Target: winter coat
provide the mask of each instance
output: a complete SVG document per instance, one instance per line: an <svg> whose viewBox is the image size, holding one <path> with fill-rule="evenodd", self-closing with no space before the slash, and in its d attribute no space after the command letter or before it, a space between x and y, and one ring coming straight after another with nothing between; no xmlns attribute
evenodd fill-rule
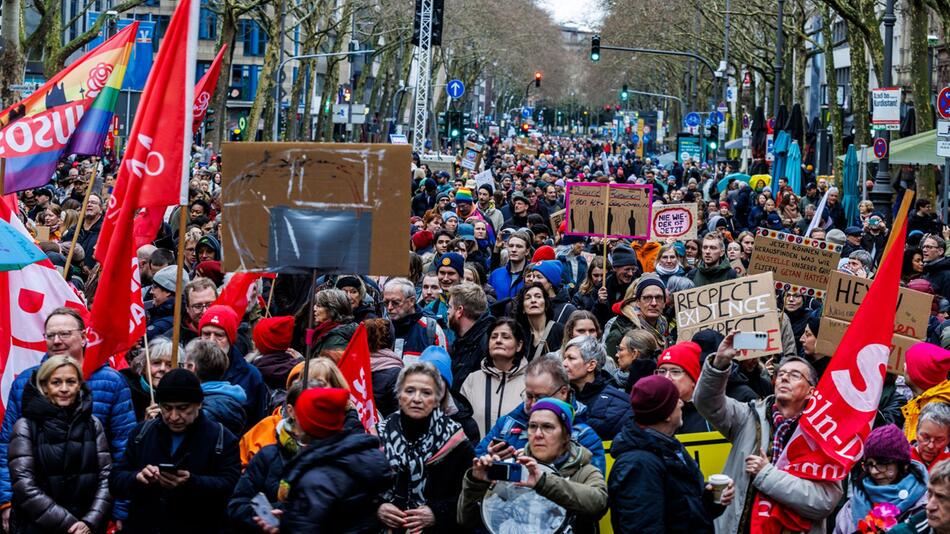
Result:
<svg viewBox="0 0 950 534"><path fill-rule="evenodd" d="M293 453L278 444L274 444L263 447L252 458L239 478L228 504L228 514L235 528L242 532L253 533L260 533L259 527L254 523L253 518L256 514L250 504L252 499L259 493L264 493L268 500L276 508L283 509L282 505L278 506L278 491L285 465L294 457Z"/></svg>
<svg viewBox="0 0 950 534"><path fill-rule="evenodd" d="M172 454L172 432L161 417L139 424L131 433L126 454L115 467L110 478L110 487L115 497L129 499L129 513L124 528L137 533L159 532L176 534L225 532L227 528L227 502L241 473L237 440L231 432L199 413L194 422L182 433L183 440ZM173 489L164 489L158 484L142 485L135 477L146 465L173 464L190 473L188 482Z"/></svg>
<svg viewBox="0 0 950 534"><path fill-rule="evenodd" d="M630 284L623 284L618 281L614 272L610 272L606 276L607 304L600 303L598 296L599 286L592 293L595 304L592 311L598 320L599 324L603 325L615 315L612 308L615 303L623 301L626 292Z"/></svg>
<svg viewBox="0 0 950 534"><path fill-rule="evenodd" d="M136 424L128 386L120 374L108 366L104 366L99 369L85 382L91 392L92 402L92 413L105 429L113 464L117 463L123 456L129 434ZM19 373L11 386L5 407L3 423L0 433L0 500L5 503L10 503L12 492L8 461L9 457L8 446L13 434L14 423L21 417L21 404L26 386L32 376L40 367L36 366ZM125 515L124 503L116 502L113 514L116 518L123 519Z"/></svg>
<svg viewBox="0 0 950 534"><path fill-rule="evenodd" d="M553 312L553 320L560 324L564 325L572 313L578 309L571 303L571 297L567 287L562 285L555 296L551 300L551 304Z"/></svg>
<svg viewBox="0 0 950 534"><path fill-rule="evenodd" d="M457 392L461 388L469 374L479 370L482 360L488 352L487 331L493 321L492 316L486 312L480 317L476 321L466 333L456 338L453 343L451 352L452 360L453 390Z"/></svg>
<svg viewBox="0 0 950 534"><path fill-rule="evenodd" d="M935 294L938 294L945 298L950 299L950 257L942 257L934 261L925 263L924 266L924 278L930 282L934 289Z"/></svg>
<svg viewBox="0 0 950 534"><path fill-rule="evenodd" d="M883 501L896 506L902 511L897 518L899 522L924 509L927 503L927 484L928 476L926 468L920 463L911 461L910 468L917 474L908 473L903 479L883 488L875 486L882 495L872 495L864 494L865 506L870 506L871 502L878 504ZM857 524L866 514L856 520L853 516L853 508L858 497L858 485L863 481L855 481L851 488L852 496L842 506L835 519L834 534L851 534L858 531ZM917 499L912 498L915 494L920 494ZM891 499L883 500L888 496L892 496Z"/></svg>
<svg viewBox="0 0 950 534"><path fill-rule="evenodd" d="M93 254L95 246L98 240L102 227L104 216L101 216L92 226L89 230L86 230L84 223L84 218L80 220L79 233L77 242L85 252L84 264L91 270L97 262ZM76 228L71 228L61 237L61 242L71 242Z"/></svg>
<svg viewBox="0 0 950 534"><path fill-rule="evenodd" d="M265 384L270 390L286 389L287 385L287 379L291 371L300 361L291 353L282 351L268 354L260 355L251 362L253 366L257 368L260 373Z"/></svg>
<svg viewBox="0 0 950 534"><path fill-rule="evenodd" d="M380 503L376 496L391 484L390 469L377 437L366 433L362 427L354 428L350 426L329 437L312 442L286 465L284 471L289 490L284 506L281 531L293 533L379 533L380 525L375 514Z"/></svg>
<svg viewBox="0 0 950 534"><path fill-rule="evenodd" d="M136 422L143 421L146 408L151 404L151 395L143 377L142 377L130 368L126 368L118 371L126 382L129 389Z"/></svg>
<svg viewBox="0 0 950 534"><path fill-rule="evenodd" d="M535 339L535 335L529 323L525 322L521 323L521 327L526 337L525 343L527 356L529 360L533 359L538 354L542 355L559 350L562 344L564 332L563 323L551 321L547 336L543 339Z"/></svg>
<svg viewBox="0 0 950 534"><path fill-rule="evenodd" d="M312 354L316 356L325 356L329 357L335 361L339 361L347 345L358 327L358 323L354 322L350 322L335 327L318 340L314 341L312 350Z"/></svg>
<svg viewBox="0 0 950 534"><path fill-rule="evenodd" d="M611 441L633 415L630 403L629 396L614 385L612 377L604 370L598 369L594 381L586 384L581 391L576 391L575 396L577 401L584 404L588 410L587 424L591 426L602 440Z"/></svg>
<svg viewBox="0 0 950 534"><path fill-rule="evenodd" d="M723 508L714 506L704 490L703 474L689 453L678 440L650 428L643 428L630 417L612 444L611 451L614 460L608 481L612 528L615 533L660 534L676 532L701 534L714 532L712 518Z"/></svg>
<svg viewBox="0 0 950 534"><path fill-rule="evenodd" d="M889 232L883 231L875 235L869 231L865 231L862 235L861 240L861 247L872 255L873 263L874 267L879 266L889 237ZM849 256L841 255L842 260Z"/></svg>
<svg viewBox="0 0 950 534"><path fill-rule="evenodd" d="M223 381L210 381L200 384L204 395L202 410L207 418L211 421L223 424L227 430L236 436L243 435L246 422L246 417L243 406L246 401L246 394L242 388Z"/></svg>
<svg viewBox="0 0 950 534"><path fill-rule="evenodd" d="M704 262L700 262L697 267L689 271L686 276L694 282L697 287L718 283L737 278L738 276L730 264L728 257L724 255L717 265L710 267L706 266Z"/></svg>
<svg viewBox="0 0 950 534"><path fill-rule="evenodd" d="M155 339L159 337L169 337L174 323L174 310L175 300L174 295L159 306L152 307L148 312L147 333L149 339Z"/></svg>
<svg viewBox="0 0 950 534"><path fill-rule="evenodd" d="M112 501L108 485L112 462L104 429L93 415L93 403L89 389L84 384L76 404L69 408L61 408L55 405L40 392L34 381L30 379L23 393L23 416L15 423L9 447L9 462L13 493L11 519L12 532L64 532L78 521L84 521L95 532L103 531L110 517Z"/></svg>
<svg viewBox="0 0 950 534"><path fill-rule="evenodd" d="M524 285L524 275L527 265L526 261L525 268L521 272L513 273L509 270L510 264L504 265L493 270L488 277L488 283L495 289L497 301L515 297Z"/></svg>
<svg viewBox="0 0 950 534"><path fill-rule="evenodd" d="M743 507L750 484L749 476L745 470L745 458L751 454L757 454L759 450L769 448L772 440L772 423L767 411L772 401L772 397L752 403L743 403L727 397L725 391L731 370L718 370L707 359L693 395L694 402L700 414L716 428L732 445L723 472L735 481L735 495L733 503L722 516L716 520L716 531L725 534L734 534L744 514L750 512ZM825 533L825 520L834 510L842 495L841 485L837 482L808 480L779 469L768 463L751 482L755 489L787 507L812 523L811 534ZM761 427L761 435L756 431Z"/></svg>
<svg viewBox="0 0 950 534"><path fill-rule="evenodd" d="M527 428L529 415L525 410L523 402L518 407L499 419L491 429L481 440L475 448L475 456L482 456L488 452L488 447L493 439L502 439L516 450L523 450L528 445L528 432ZM593 429L586 422L589 410L585 405L572 399L571 403L575 410L574 421L572 427L572 439L592 453L591 463L603 473L606 473L606 467L605 454L602 440Z"/></svg>
<svg viewBox="0 0 950 534"><path fill-rule="evenodd" d="M460 390L460 394L467 400L472 409L474 420L478 426L480 435L484 436L501 416L509 413L521 403L521 396L525 388L525 372L528 362L523 357L515 361L511 369L506 372L495 368L490 357L485 357L482 362L480 371L472 373L467 377Z"/></svg>
<svg viewBox="0 0 950 534"><path fill-rule="evenodd" d="M598 532L597 521L607 510L607 486L602 472L591 463L592 454L589 450L572 441L567 460L557 470L557 474L544 473L533 488L537 494L564 508L572 518L573 533L581 534ZM475 479L470 468L465 474L458 506L458 522L470 528L480 528L483 524L481 517L481 504L487 494L495 488L492 483ZM525 454L530 456L530 451L526 450Z"/></svg>
<svg viewBox="0 0 950 534"><path fill-rule="evenodd" d="M442 328L434 317L426 316L418 306L414 312L400 319L392 321L397 348L401 339L402 350L400 354L397 350L397 356L401 357L405 355L418 356L427 348L434 345L448 349L448 345L446 335Z"/></svg>
<svg viewBox="0 0 950 534"><path fill-rule="evenodd" d="M229 353L230 364L223 379L233 385L243 387L247 399L242 403L245 411L247 428L252 426L268 414L268 400L269 394L260 372L257 368L247 362L233 345Z"/></svg>
<svg viewBox="0 0 950 534"><path fill-rule="evenodd" d="M942 230L942 226L936 214L932 214L922 215L915 211L914 213L910 214L907 220L907 233L917 230L924 234L934 234L939 235Z"/></svg>
<svg viewBox="0 0 950 534"><path fill-rule="evenodd" d="M403 361L391 349L385 348L371 353L370 358L373 396L377 409L384 417L398 410L398 401L395 389L399 374L403 367Z"/></svg>
<svg viewBox="0 0 950 534"><path fill-rule="evenodd" d="M689 434L694 433L715 431L712 427L698 412L693 402L688 402L683 404L682 413L682 426L674 434Z"/></svg>

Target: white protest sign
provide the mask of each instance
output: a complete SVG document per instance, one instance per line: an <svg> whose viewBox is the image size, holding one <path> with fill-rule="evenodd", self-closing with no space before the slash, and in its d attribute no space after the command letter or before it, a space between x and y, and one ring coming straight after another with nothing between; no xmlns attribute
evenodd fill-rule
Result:
<svg viewBox="0 0 950 534"><path fill-rule="evenodd" d="M483 185L488 185L492 187L493 191L495 187L494 180L492 171L489 169L475 175L476 189L481 187Z"/></svg>

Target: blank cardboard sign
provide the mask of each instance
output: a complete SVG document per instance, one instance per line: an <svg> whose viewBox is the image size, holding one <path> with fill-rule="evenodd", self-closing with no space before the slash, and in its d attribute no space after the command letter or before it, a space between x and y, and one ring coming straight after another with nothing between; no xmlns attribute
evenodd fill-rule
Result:
<svg viewBox="0 0 950 534"><path fill-rule="evenodd" d="M340 272L371 275L405 276L409 271L407 247L409 237L406 216L410 209L411 192L407 175L411 160L411 147L407 145L371 144L274 143L224 143L222 149L225 171L222 175L222 263L225 271L266 270L280 272Z"/></svg>

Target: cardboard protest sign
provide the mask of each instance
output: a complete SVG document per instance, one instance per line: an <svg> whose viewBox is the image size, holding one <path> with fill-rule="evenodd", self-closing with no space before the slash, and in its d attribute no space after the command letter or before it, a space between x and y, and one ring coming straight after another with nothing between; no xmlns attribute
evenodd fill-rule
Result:
<svg viewBox="0 0 950 534"><path fill-rule="evenodd" d="M768 347L763 351L743 351L738 360L756 358L781 352L781 335L772 274L767 272L757 275L744 277L675 293L673 297L678 337L678 341L689 341L698 330L711 329L726 335L732 330L765 332L768 336Z"/></svg>
<svg viewBox="0 0 950 534"><path fill-rule="evenodd" d="M476 189L481 187L483 185L487 185L491 186L494 192L495 185L492 171L489 169L475 175L474 177L476 184Z"/></svg>
<svg viewBox="0 0 950 534"><path fill-rule="evenodd" d="M420 156L420 164L425 164L435 175L435 173L444 171L448 173L450 177L454 179L455 175L455 160L454 156L429 154Z"/></svg>
<svg viewBox="0 0 950 534"><path fill-rule="evenodd" d="M562 209L550 214L549 218L552 230L556 232L565 219L566 213L566 209Z"/></svg>
<svg viewBox="0 0 950 534"><path fill-rule="evenodd" d="M336 272L372 275L405 276L409 269L405 247L409 237L404 218L409 209L411 194L409 181L401 179L411 164L411 147L407 145L375 144L271 143L224 143L222 152L227 165L222 182L223 219L228 222L222 227L223 271L266 270L281 272Z"/></svg>
<svg viewBox="0 0 950 534"><path fill-rule="evenodd" d="M537 157L538 153L537 148L527 145L516 142L515 149L516 154L520 154L525 155Z"/></svg>
<svg viewBox="0 0 950 534"><path fill-rule="evenodd" d="M822 317L819 328L820 332L816 345L816 353L821 356L828 357L833 356L836 349L851 323L827 317ZM903 374L906 351L915 344L920 343L920 340L904 335L894 334L891 343L891 350L887 366L887 372L894 374Z"/></svg>
<svg viewBox="0 0 950 534"><path fill-rule="evenodd" d="M682 204L670 204L657 207L653 213L652 222L652 240L661 241L668 238L680 239L684 240L697 238L697 226L698 222L697 209L696 203L686 203Z"/></svg>
<svg viewBox="0 0 950 534"><path fill-rule="evenodd" d="M650 239L650 223L652 219L652 185L614 184L567 182L565 197L567 228L567 234L573 235L603 237L629 239Z"/></svg>
<svg viewBox="0 0 950 534"><path fill-rule="evenodd" d="M464 147L462 160L460 164L462 168L470 171L474 171L479 167L482 157L483 145L470 141L466 141Z"/></svg>
<svg viewBox="0 0 950 534"><path fill-rule="evenodd" d="M830 273L836 269L840 256L841 246L813 239L761 228L756 234L748 271L751 274L772 272L776 283L775 288L784 291L792 290L821 299L828 285Z"/></svg>

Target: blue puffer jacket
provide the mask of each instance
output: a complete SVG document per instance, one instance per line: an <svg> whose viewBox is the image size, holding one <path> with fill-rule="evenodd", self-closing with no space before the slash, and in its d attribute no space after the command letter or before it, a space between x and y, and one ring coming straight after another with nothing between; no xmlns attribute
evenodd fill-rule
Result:
<svg viewBox="0 0 950 534"><path fill-rule="evenodd" d="M232 345L229 353L230 365L223 379L231 384L243 387L247 398L243 404L246 417L246 427L250 428L262 419L268 415L268 401L269 393L266 385L259 370L247 362L239 351Z"/></svg>
<svg viewBox="0 0 950 534"><path fill-rule="evenodd" d="M507 264L497 268L490 273L488 281L491 286L495 289L496 295L496 299L499 301L510 298L515 297L524 284L524 271L512 274L509 270L509 265Z"/></svg>
<svg viewBox="0 0 950 534"><path fill-rule="evenodd" d="M593 382L589 383L580 391L575 393L577 401L587 406L588 410L588 416L587 423L592 427L602 440L607 441L613 440L623 427L626 422L631 419L633 415L628 395L614 385L612 377L606 371L598 370L597 376Z"/></svg>
<svg viewBox="0 0 950 534"><path fill-rule="evenodd" d="M129 388L126 382L118 372L107 366L103 366L93 374L86 383L92 393L93 405L93 415L102 423L109 441L113 463L117 463L123 456L129 434L136 425L136 421ZM8 448L14 424L22 415L22 396L27 383L40 366L34 366L23 371L16 378L11 387L0 432L0 503L10 503L12 495L8 457ZM126 502L116 501L113 514L116 519L125 519L127 513Z"/></svg>
<svg viewBox="0 0 950 534"><path fill-rule="evenodd" d="M248 399L243 388L231 384L225 381L209 381L200 384L204 395L202 410L208 419L214 422L220 423L237 436L243 436L245 428L246 417L243 405Z"/></svg>
<svg viewBox="0 0 950 534"><path fill-rule="evenodd" d="M171 332L174 322L174 297L159 305L150 309L148 313L147 334L149 339L155 339L159 337L171 337Z"/></svg>
<svg viewBox="0 0 950 534"><path fill-rule="evenodd" d="M517 450L523 449L528 443L528 434L527 427L529 415L525 411L523 402L514 410L500 418L486 435L478 444L475 449L476 456L485 455L492 439L502 439ZM605 453L602 441L593 429L584 422L588 411L585 405L572 401L575 412L572 439L587 449L592 453L591 464L606 475L606 468Z"/></svg>

